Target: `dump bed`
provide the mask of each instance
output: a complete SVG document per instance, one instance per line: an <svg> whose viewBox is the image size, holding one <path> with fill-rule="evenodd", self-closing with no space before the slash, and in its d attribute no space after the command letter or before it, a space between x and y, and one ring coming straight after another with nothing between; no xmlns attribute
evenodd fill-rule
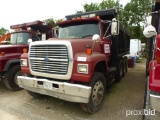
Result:
<svg viewBox="0 0 160 120"><path fill-rule="evenodd" d="M108 9L96 11L87 12L83 13L79 13L71 15L68 15L64 17L68 20L71 20L72 18L83 17L87 18L91 17L100 16L100 19L105 20L112 20L112 18L115 18L117 14L117 12L115 8L110 8L112 9Z"/></svg>
<svg viewBox="0 0 160 120"><path fill-rule="evenodd" d="M37 20L38 21L31 22L20 24L10 26L11 29L17 29L21 28L23 30L27 30L28 26L29 27L33 30L38 30L40 32L44 33L52 29L52 26L49 24L48 23Z"/></svg>

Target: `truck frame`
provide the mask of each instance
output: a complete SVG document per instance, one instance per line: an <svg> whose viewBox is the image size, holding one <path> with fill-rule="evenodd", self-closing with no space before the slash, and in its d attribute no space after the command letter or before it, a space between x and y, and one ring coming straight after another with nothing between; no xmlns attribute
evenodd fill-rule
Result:
<svg viewBox="0 0 160 120"><path fill-rule="evenodd" d="M17 76L22 74L22 73L20 69L20 57L22 53L28 51L28 39L32 39L34 41L38 41L42 39L42 36L45 36L44 40L45 39L49 39L47 38L52 37L52 26L49 24L44 23L46 22L38 21L37 19L37 21L20 24L10 26L10 28L14 30L14 32L10 33L9 34L10 39L11 40L7 41L5 35L4 38L5 38L2 42L1 40L0 51L0 80L2 80L6 86L8 88L12 90L19 90L23 89L19 87L17 81Z"/></svg>
<svg viewBox="0 0 160 120"><path fill-rule="evenodd" d="M29 52L21 55L21 70L25 75L17 77L19 86L27 90L30 95L34 97L39 97L43 95L47 95L51 96L68 101L80 103L82 109L90 113L94 113L98 111L102 107L106 91L106 87L115 81L119 82L127 71L127 58L125 55L129 53L130 37L129 33L121 23L115 19L117 14L116 9L108 9L102 10L89 12L70 15L66 16L66 20L56 24L59 26L59 33L58 38L51 38L46 41L35 42L31 43L29 48Z"/></svg>

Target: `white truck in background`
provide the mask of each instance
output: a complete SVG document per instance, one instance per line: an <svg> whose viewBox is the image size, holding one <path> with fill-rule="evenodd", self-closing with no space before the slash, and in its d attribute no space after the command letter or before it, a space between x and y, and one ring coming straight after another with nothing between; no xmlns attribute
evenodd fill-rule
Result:
<svg viewBox="0 0 160 120"><path fill-rule="evenodd" d="M130 56L136 56L136 60L137 59L141 58L142 52L141 44L141 40L137 39L130 39Z"/></svg>

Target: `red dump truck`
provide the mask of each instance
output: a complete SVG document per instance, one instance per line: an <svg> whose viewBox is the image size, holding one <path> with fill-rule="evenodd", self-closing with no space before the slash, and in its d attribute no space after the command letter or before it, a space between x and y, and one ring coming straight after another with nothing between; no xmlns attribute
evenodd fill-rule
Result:
<svg viewBox="0 0 160 120"><path fill-rule="evenodd" d="M1 41L0 50L0 80L4 80L3 81L8 88L14 90L18 90L22 89L17 85L17 76L21 74L22 74L20 70L20 57L23 52L23 50L26 51L25 49L28 49L28 39L31 43L31 39L34 41L38 41L52 37L52 27L51 25L41 21L33 21L35 22L31 22L20 24L10 26L11 29L14 29L14 32L10 33L10 39L9 41L5 40L6 41Z"/></svg>
<svg viewBox="0 0 160 120"><path fill-rule="evenodd" d="M23 73L23 76L18 76L18 82L19 86L27 90L30 95L34 97L39 97L43 95L47 95L51 96L68 101L80 103L82 109L90 113L94 113L98 111L102 106L106 91L106 86L110 84L114 81L120 81L127 71L127 58L125 55L129 53L130 43L130 37L129 33L121 23L115 19L117 13L115 9L108 9L104 10L96 11L70 15L66 16L66 20L56 24L59 26L59 33L58 38L51 38L44 42L45 41L34 42L30 44L29 48L29 52L22 54L21 59L21 69Z"/></svg>
<svg viewBox="0 0 160 120"><path fill-rule="evenodd" d="M160 28L159 30L160 26L160 0L155 0L155 4L152 7L152 11L150 15L150 16L147 17L147 24L148 26L144 29L143 34L148 38L146 42L147 57L146 68L146 74L147 78L146 85L144 101L144 109L149 110L153 109L151 110L159 111L160 113ZM148 114L144 114L144 118L147 119L150 117Z"/></svg>

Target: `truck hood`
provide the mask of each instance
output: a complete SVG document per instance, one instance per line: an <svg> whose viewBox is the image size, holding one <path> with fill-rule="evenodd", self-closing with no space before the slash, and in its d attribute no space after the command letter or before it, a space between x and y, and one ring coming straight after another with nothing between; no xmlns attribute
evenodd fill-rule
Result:
<svg viewBox="0 0 160 120"><path fill-rule="evenodd" d="M92 39L64 39L54 38L50 38L49 41L52 40L53 41L54 40L58 41L56 40L63 41L69 41L70 42L72 46L73 54L84 52L86 52L87 47L90 48L92 48L93 47L93 43L94 43ZM96 43L95 42L94 47L93 52L102 52L100 45L100 42Z"/></svg>
<svg viewBox="0 0 160 120"><path fill-rule="evenodd" d="M10 53L14 53L17 52L17 48L16 50L17 45L0 45L0 52Z"/></svg>
<svg viewBox="0 0 160 120"><path fill-rule="evenodd" d="M8 53L6 54L11 53L22 53L23 48L25 48L29 45L18 44L20 45L14 44L16 45L11 44L13 45L9 44L7 45L0 45L0 52L4 52L5 54Z"/></svg>

